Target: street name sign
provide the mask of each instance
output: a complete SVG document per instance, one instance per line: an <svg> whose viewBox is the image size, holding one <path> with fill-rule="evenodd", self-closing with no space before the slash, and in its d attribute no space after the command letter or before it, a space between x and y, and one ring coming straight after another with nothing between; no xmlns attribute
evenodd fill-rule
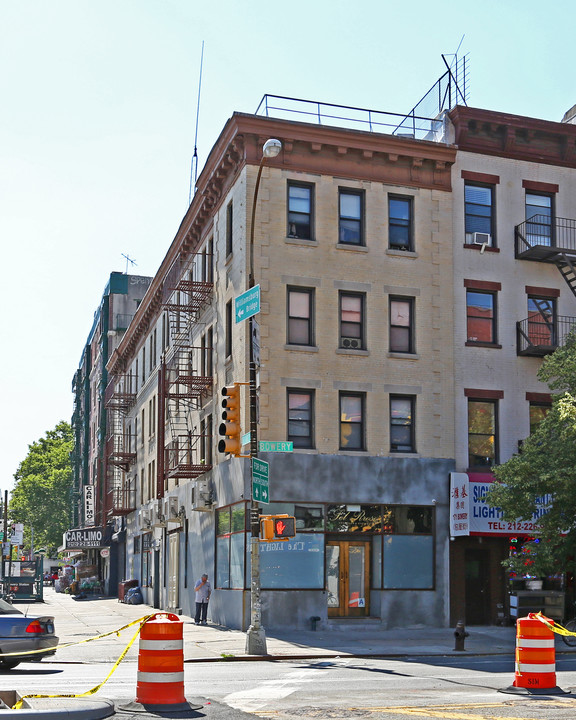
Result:
<svg viewBox="0 0 576 720"><path fill-rule="evenodd" d="M259 451L264 452L293 452L293 441L259 441Z"/></svg>
<svg viewBox="0 0 576 720"><path fill-rule="evenodd" d="M268 463L257 458L252 458L252 496L255 501L269 504L269 465Z"/></svg>
<svg viewBox="0 0 576 720"><path fill-rule="evenodd" d="M235 298L235 318L236 324L247 319L260 312L260 285L257 285Z"/></svg>
<svg viewBox="0 0 576 720"><path fill-rule="evenodd" d="M251 434L252 433L248 432L241 436L241 446L245 446L251 442Z"/></svg>

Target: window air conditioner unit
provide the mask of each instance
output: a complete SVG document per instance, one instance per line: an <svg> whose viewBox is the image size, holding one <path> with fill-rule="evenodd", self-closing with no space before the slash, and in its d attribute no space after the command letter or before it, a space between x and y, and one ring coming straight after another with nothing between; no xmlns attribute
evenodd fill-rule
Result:
<svg viewBox="0 0 576 720"><path fill-rule="evenodd" d="M147 508L140 508L140 524L142 528L149 528L151 525L151 511Z"/></svg>
<svg viewBox="0 0 576 720"><path fill-rule="evenodd" d="M347 338L343 337L342 340L342 347L348 349L361 349L362 343L359 338Z"/></svg>
<svg viewBox="0 0 576 720"><path fill-rule="evenodd" d="M492 241L490 233L477 232L473 232L473 244L481 245L486 246L492 246Z"/></svg>
<svg viewBox="0 0 576 720"><path fill-rule="evenodd" d="M153 519L153 527L165 527L165 517L163 513L163 509L162 500L155 500L152 511Z"/></svg>
<svg viewBox="0 0 576 720"><path fill-rule="evenodd" d="M210 489L208 479L202 479L200 480L196 480L193 491L192 509L196 511L211 511L213 508L213 504L212 493Z"/></svg>
<svg viewBox="0 0 576 720"><path fill-rule="evenodd" d="M174 522L181 523L180 506L178 497L169 497L165 499L164 512L165 517L168 522Z"/></svg>

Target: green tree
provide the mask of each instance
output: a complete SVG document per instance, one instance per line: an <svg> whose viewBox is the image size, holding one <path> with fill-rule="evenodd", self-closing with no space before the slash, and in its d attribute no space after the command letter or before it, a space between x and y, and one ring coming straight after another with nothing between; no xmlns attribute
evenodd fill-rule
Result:
<svg viewBox="0 0 576 720"><path fill-rule="evenodd" d="M548 511L537 519L540 529L538 542L529 546L528 553L507 563L511 569L533 575L544 575L573 569L576 555L576 335L573 331L567 338L565 345L546 358L538 374L539 379L547 383L552 391L556 391L551 409L532 434L524 441L521 452L494 469L496 480L487 496L487 502L492 506L501 507L506 521L531 520L538 515L539 506L537 500L549 495Z"/></svg>
<svg viewBox="0 0 576 720"><path fill-rule="evenodd" d="M34 529L34 547L45 546L50 556L55 556L57 549L62 543L62 535L69 527L71 512L72 469L69 455L73 448L73 434L70 425L62 420L42 438L30 445L28 454L20 464L14 476L16 481L9 503L9 514L14 521L24 523L25 535L25 544L30 545L30 529Z"/></svg>

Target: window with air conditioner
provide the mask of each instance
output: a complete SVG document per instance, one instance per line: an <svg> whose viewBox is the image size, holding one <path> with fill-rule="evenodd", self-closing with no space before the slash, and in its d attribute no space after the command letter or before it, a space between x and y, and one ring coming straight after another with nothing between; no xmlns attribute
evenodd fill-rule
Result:
<svg viewBox="0 0 576 720"><path fill-rule="evenodd" d="M473 244L481 245L486 246L491 246L492 242L491 234L487 233L479 232L473 232Z"/></svg>
<svg viewBox="0 0 576 720"><path fill-rule="evenodd" d="M365 349L365 295L361 293L356 293L340 292L340 336L339 347L343 349L354 350L360 350Z"/></svg>
<svg viewBox="0 0 576 720"><path fill-rule="evenodd" d="M488 244L486 243L477 243L475 238L479 235L490 237L490 244L494 244L495 216L495 189L493 185L469 182L466 182L464 187L465 201L465 242L468 244Z"/></svg>

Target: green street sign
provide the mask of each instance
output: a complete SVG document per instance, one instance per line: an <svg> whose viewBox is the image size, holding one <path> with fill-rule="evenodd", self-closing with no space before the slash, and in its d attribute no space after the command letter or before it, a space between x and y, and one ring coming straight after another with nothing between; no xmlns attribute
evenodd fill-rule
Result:
<svg viewBox="0 0 576 720"><path fill-rule="evenodd" d="M293 441L259 441L259 451L264 452L293 452Z"/></svg>
<svg viewBox="0 0 576 720"><path fill-rule="evenodd" d="M269 465L268 463L257 458L252 458L252 496L255 501L269 504Z"/></svg>
<svg viewBox="0 0 576 720"><path fill-rule="evenodd" d="M259 313L260 311L260 285L257 285L235 298L235 320L237 324Z"/></svg>

